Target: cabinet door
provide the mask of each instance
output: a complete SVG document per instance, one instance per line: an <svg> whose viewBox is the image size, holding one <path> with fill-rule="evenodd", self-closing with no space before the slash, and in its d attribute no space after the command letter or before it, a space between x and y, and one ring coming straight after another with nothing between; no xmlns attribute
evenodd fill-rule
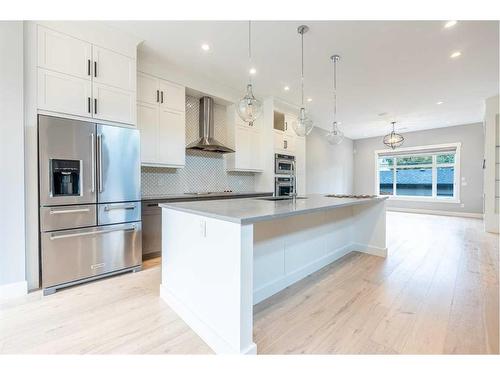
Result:
<svg viewBox="0 0 500 375"><path fill-rule="evenodd" d="M251 169L251 160L250 156L251 148L251 133L248 129L244 127L236 126L235 129L235 169Z"/></svg>
<svg viewBox="0 0 500 375"><path fill-rule="evenodd" d="M159 120L159 111L158 106L144 103L137 103L137 125L140 131L141 145L141 163L158 163L158 142Z"/></svg>
<svg viewBox="0 0 500 375"><path fill-rule="evenodd" d="M120 54L97 46L93 46L93 64L92 68L93 80L94 82L126 90L135 91L136 87L136 77L135 60L129 57Z"/></svg>
<svg viewBox="0 0 500 375"><path fill-rule="evenodd" d="M283 151L284 149L284 136L282 131L274 130L273 133L273 138L274 136L273 142L275 151Z"/></svg>
<svg viewBox="0 0 500 375"><path fill-rule="evenodd" d="M285 133L290 136L296 136L294 129L294 125L297 120L296 116L295 116L291 114L285 114Z"/></svg>
<svg viewBox="0 0 500 375"><path fill-rule="evenodd" d="M158 134L159 148L159 162L164 165L175 166L185 166L185 114L182 112L176 112L164 109L160 109L159 118L159 130Z"/></svg>
<svg viewBox="0 0 500 375"><path fill-rule="evenodd" d="M160 104L163 108L172 110L176 111L185 112L185 87L162 80L159 81L160 99Z"/></svg>
<svg viewBox="0 0 500 375"><path fill-rule="evenodd" d="M134 125L136 118L136 97L134 92L128 91L105 85L94 83L93 86L93 94L94 100L93 117L97 119L119 122Z"/></svg>
<svg viewBox="0 0 500 375"><path fill-rule="evenodd" d="M159 79L142 73L137 73L137 99L138 101L150 104L159 104L160 100L159 87Z"/></svg>
<svg viewBox="0 0 500 375"><path fill-rule="evenodd" d="M249 154L250 162L250 166L252 170L262 170L261 159L261 140L260 133L255 131L250 131L250 145Z"/></svg>
<svg viewBox="0 0 500 375"><path fill-rule="evenodd" d="M295 150L295 137L287 134L286 133L283 137L283 147L285 151L290 152L294 152Z"/></svg>
<svg viewBox="0 0 500 375"><path fill-rule="evenodd" d="M38 68L38 108L40 109L81 116L92 117L92 106L91 99L92 95L91 88L91 81L79 78L69 75Z"/></svg>
<svg viewBox="0 0 500 375"><path fill-rule="evenodd" d="M90 80L91 78L91 44L69 36L51 30L39 25L37 30L38 46L38 67Z"/></svg>

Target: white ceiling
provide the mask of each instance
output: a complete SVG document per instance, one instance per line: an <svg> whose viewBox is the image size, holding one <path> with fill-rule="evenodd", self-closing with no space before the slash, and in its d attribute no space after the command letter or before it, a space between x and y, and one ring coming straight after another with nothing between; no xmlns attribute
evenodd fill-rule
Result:
<svg viewBox="0 0 500 375"><path fill-rule="evenodd" d="M334 53L342 55L338 71L338 118L346 135L353 139L377 136L388 132L390 120L397 121L399 129L403 132L482 121L484 99L499 93L499 23L495 21L462 21L446 30L442 21L256 21L252 23L253 41L253 60L258 74L253 78L257 97L274 96L295 104L300 104L300 39L296 27L306 23L311 29L305 36L305 95L314 100L307 104L316 126L329 129L332 119L332 64L329 58ZM153 51L173 64L243 92L248 73L247 44L247 21L113 21L112 25L144 39L142 48ZM450 54L459 49L463 56L451 60ZM209 52L201 51L201 43L208 43L211 48ZM285 84L291 88L287 93L283 89Z"/></svg>

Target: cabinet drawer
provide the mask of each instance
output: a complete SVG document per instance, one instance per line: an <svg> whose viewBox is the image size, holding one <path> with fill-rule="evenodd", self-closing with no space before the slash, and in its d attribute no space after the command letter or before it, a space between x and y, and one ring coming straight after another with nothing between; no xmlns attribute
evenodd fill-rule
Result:
<svg viewBox="0 0 500 375"><path fill-rule="evenodd" d="M140 265L142 260L141 247L141 223L134 223L109 226L51 232L42 234L41 239L42 273L42 286L45 288L91 277L135 266Z"/></svg>
<svg viewBox="0 0 500 375"><path fill-rule="evenodd" d="M141 202L127 202L125 203L118 203L98 204L98 225L103 225L121 223L137 221L141 220Z"/></svg>
<svg viewBox="0 0 500 375"><path fill-rule="evenodd" d="M76 206L54 207L42 207L40 211L40 219L41 231L45 232L46 231L60 230L72 228L78 228L92 226L96 226L96 209L95 205L74 205Z"/></svg>

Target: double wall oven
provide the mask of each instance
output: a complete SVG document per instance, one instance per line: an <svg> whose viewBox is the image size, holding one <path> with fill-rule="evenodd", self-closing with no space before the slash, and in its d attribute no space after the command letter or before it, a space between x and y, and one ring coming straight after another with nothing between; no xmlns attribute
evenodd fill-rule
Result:
<svg viewBox="0 0 500 375"><path fill-rule="evenodd" d="M50 294L63 287L116 273L140 269L142 261L141 235L140 152L139 130L39 115L38 119L40 232L41 283L45 294Z"/></svg>
<svg viewBox="0 0 500 375"><path fill-rule="evenodd" d="M275 196L288 196L294 193L295 183L295 173L294 169L295 161L295 156L277 153L275 156Z"/></svg>

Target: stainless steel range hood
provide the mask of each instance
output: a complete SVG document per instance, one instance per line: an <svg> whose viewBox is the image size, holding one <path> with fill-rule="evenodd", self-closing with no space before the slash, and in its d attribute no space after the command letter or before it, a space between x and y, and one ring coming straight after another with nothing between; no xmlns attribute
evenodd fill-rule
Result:
<svg viewBox="0 0 500 375"><path fill-rule="evenodd" d="M205 96L200 98L199 119L199 134L200 138L197 141L193 142L186 146L186 149L192 149L212 152L221 153L231 153L235 151L225 146L214 138L214 101L212 97Z"/></svg>

